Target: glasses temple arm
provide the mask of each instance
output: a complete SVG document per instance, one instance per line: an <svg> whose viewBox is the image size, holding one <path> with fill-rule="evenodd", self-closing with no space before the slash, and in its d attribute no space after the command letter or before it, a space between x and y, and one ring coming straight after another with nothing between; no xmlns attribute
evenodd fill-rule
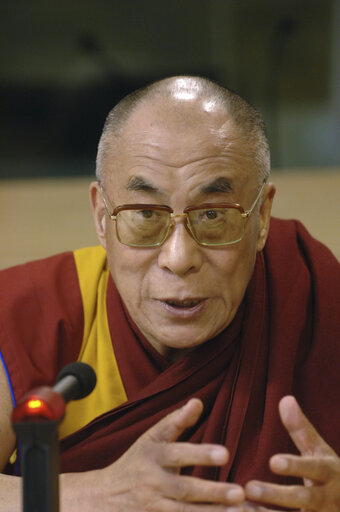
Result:
<svg viewBox="0 0 340 512"><path fill-rule="evenodd" d="M111 213L110 212L106 199L104 194L104 190L102 185L100 181L98 181L99 186L100 188L100 192L104 205L106 211L108 215L111 220L116 220L116 216Z"/></svg>
<svg viewBox="0 0 340 512"><path fill-rule="evenodd" d="M267 182L267 179L269 178L264 178L261 188L257 196L250 209L246 210L245 213L247 217L249 217L254 209L260 197Z"/></svg>

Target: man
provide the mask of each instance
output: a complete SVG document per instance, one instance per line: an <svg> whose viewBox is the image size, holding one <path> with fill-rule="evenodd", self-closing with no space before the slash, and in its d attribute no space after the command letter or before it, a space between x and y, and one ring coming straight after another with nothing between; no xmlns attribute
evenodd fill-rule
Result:
<svg viewBox="0 0 340 512"><path fill-rule="evenodd" d="M229 509L234 512L257 507L256 503L314 510L340 510L340 461L334 450L339 450L339 335L336 311L339 299L339 265L327 249L311 238L298 222L269 220L275 188L269 181L269 152L261 116L237 95L205 79L193 77L173 77L154 84L126 98L109 114L99 146L96 182L91 184L90 197L96 229L102 248L84 249L4 271L1 280L1 352L3 361L1 387L1 463L4 468L16 444L8 422L13 403L29 388L42 383L52 384L61 366L76 359L91 363L99 378L95 391L83 401L71 403L60 430L62 471L61 484L62 510L211 511ZM4 474L0 482L2 510L18 510L18 479ZM295 395L321 434L313 428L291 395Z"/></svg>

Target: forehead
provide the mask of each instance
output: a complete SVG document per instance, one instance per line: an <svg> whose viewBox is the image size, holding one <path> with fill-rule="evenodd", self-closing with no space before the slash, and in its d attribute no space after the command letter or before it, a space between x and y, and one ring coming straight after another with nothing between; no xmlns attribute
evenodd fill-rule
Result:
<svg viewBox="0 0 340 512"><path fill-rule="evenodd" d="M235 183L234 188L245 185L253 173L253 163L249 157L241 132L223 107L215 105L214 109L206 108L206 102L200 100L192 102L148 101L136 108L125 124L118 139L112 144L105 166L108 185L117 188L125 187L136 176L141 176L152 182L157 182L166 186L186 184L198 186L207 181L224 176Z"/></svg>

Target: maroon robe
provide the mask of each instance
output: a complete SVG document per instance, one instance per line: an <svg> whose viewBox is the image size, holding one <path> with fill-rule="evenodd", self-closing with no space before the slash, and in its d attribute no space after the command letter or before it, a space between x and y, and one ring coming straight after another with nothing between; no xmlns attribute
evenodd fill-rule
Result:
<svg viewBox="0 0 340 512"><path fill-rule="evenodd" d="M112 339L116 340L115 353L129 401L96 419L84 428L63 440L61 444L63 471L79 471L103 467L113 462L146 430L171 411L187 402L190 397L199 397L204 402L204 411L196 426L187 431L181 439L197 442L221 443L229 449L231 455L227 466L220 469L196 467L189 471L198 476L244 483L253 478L280 481L268 468L268 460L274 453L293 451L293 446L279 420L278 402L284 395L293 394L320 433L333 448L340 453L340 409L339 405L340 375L339 366L340 338L340 266L328 249L311 237L299 222L272 220L268 243L264 251L258 255L253 275L242 304L232 324L223 332L171 366L143 338L127 315L112 281L108 288L107 303L109 323Z"/></svg>

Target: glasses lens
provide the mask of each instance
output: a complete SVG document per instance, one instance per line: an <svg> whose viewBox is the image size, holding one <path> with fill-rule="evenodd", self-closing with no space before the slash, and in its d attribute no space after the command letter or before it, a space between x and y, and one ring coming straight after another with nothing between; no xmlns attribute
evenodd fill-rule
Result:
<svg viewBox="0 0 340 512"><path fill-rule="evenodd" d="M120 211L117 215L116 221L117 235L120 242L124 244L137 247L140 246L142 247L159 245L164 239L168 231L170 220L170 214L166 211L151 209L145 209L128 209Z"/></svg>
<svg viewBox="0 0 340 512"><path fill-rule="evenodd" d="M244 230L244 221L239 210L236 208L218 208L213 208L192 210L188 213L191 230L199 242L206 245L226 245L240 241L242 238Z"/></svg>

